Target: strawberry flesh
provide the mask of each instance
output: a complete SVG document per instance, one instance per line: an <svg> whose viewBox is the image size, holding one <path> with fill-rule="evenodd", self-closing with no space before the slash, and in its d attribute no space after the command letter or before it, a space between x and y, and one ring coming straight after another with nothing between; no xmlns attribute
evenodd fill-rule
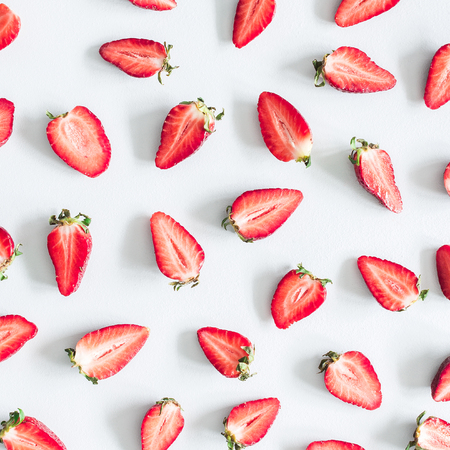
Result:
<svg viewBox="0 0 450 450"><path fill-rule="evenodd" d="M408 450L414 447L418 450L448 450L450 447L450 424L442 419L435 417L429 417L420 424L421 420L425 413L424 411L417 419L417 425L418 425L414 434L414 441L411 441L405 449Z"/></svg>
<svg viewBox="0 0 450 450"><path fill-rule="evenodd" d="M341 27L346 27L354 25L370 19L387 11L394 7L400 0L343 0L339 6L335 16L335 23Z"/></svg>
<svg viewBox="0 0 450 450"><path fill-rule="evenodd" d="M4 280L8 278L5 272L12 263L16 257L22 254L19 250L20 244L15 248L13 239L9 233L2 227L0 227L0 281Z"/></svg>
<svg viewBox="0 0 450 450"><path fill-rule="evenodd" d="M0 147L4 145L8 140L12 134L13 128L14 113L15 109L14 104L10 101L4 98L0 98Z"/></svg>
<svg viewBox="0 0 450 450"><path fill-rule="evenodd" d="M436 260L437 272L440 285L442 291L445 297L450 300L450 245L442 245L438 250L436 254Z"/></svg>
<svg viewBox="0 0 450 450"><path fill-rule="evenodd" d="M444 186L449 196L450 194L450 162L446 167L445 171L444 172Z"/></svg>
<svg viewBox="0 0 450 450"><path fill-rule="evenodd" d="M328 440L326 441L317 441L313 442L308 446L306 450L364 450L362 447L356 444L335 440Z"/></svg>
<svg viewBox="0 0 450 450"><path fill-rule="evenodd" d="M431 387L433 399L438 402L445 402L450 401L450 356L443 361L438 370L435 376L432 381Z"/></svg>
<svg viewBox="0 0 450 450"><path fill-rule="evenodd" d="M157 11L171 10L177 6L176 0L130 0L134 5L142 8L149 9Z"/></svg>
<svg viewBox="0 0 450 450"><path fill-rule="evenodd" d="M20 18L7 6L1 2L0 7L0 51L12 43L16 38L20 30L21 24Z"/></svg>
<svg viewBox="0 0 450 450"><path fill-rule="evenodd" d="M17 315L0 316L0 362L5 360L13 355L21 349L27 341L28 341L36 336L38 330L35 324L27 321L24 317Z"/></svg>
<svg viewBox="0 0 450 450"><path fill-rule="evenodd" d="M427 107L434 110L439 108L450 100L450 44L446 44L439 48L432 60L427 79L424 95L424 100Z"/></svg>

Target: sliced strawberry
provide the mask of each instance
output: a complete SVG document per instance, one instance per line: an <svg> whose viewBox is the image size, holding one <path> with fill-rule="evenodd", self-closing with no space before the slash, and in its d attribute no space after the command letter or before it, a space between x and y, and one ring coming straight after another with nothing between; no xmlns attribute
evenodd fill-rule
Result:
<svg viewBox="0 0 450 450"><path fill-rule="evenodd" d="M255 240L264 238L270 235L280 227L290 216L302 201L303 195L300 191L292 189L277 189L263 189L250 191L246 191L234 201L232 205L227 208L227 212L228 216L222 222L222 226L226 229L228 225L232 225L233 229L244 242L252 242Z"/></svg>
<svg viewBox="0 0 450 450"><path fill-rule="evenodd" d="M0 317L0 362L5 360L20 350L28 340L32 339L36 335L38 330L35 324L28 321L23 317L19 315L8 315Z"/></svg>
<svg viewBox="0 0 450 450"><path fill-rule="evenodd" d="M242 48L263 32L266 27L270 24L274 16L276 4L274 0L239 0L237 6L234 22L233 35L233 43L238 48Z"/></svg>
<svg viewBox="0 0 450 450"><path fill-rule="evenodd" d="M307 123L295 107L277 94L268 92L264 92L260 94L257 107L262 135L266 145L273 155L278 159L285 162L293 160L305 163L306 167L310 167L311 161L310 156L313 142L311 132Z"/></svg>
<svg viewBox="0 0 450 450"><path fill-rule="evenodd" d="M196 152L213 132L215 127L216 120L221 120L223 116L223 112L215 116L215 108L206 106L202 98L198 98L198 101L187 102L183 102L171 109L165 120L162 130L161 137L161 142L156 155L155 163L158 168L163 169L167 169L172 167Z"/></svg>
<svg viewBox="0 0 450 450"><path fill-rule="evenodd" d="M450 194L450 162L446 167L445 171L444 172L444 186L449 196Z"/></svg>
<svg viewBox="0 0 450 450"><path fill-rule="evenodd" d="M75 292L79 287L85 272L92 248L92 238L88 229L91 219L85 215L80 213L72 219L69 210L63 209L58 218L51 216L48 224L57 226L49 233L47 240L48 251L55 268L56 278L59 290L63 296L67 296Z"/></svg>
<svg viewBox="0 0 450 450"><path fill-rule="evenodd" d="M4 145L7 142L11 135L13 130L14 113L15 109L14 104L10 101L4 98L0 98L0 147Z"/></svg>
<svg viewBox="0 0 450 450"><path fill-rule="evenodd" d="M144 39L129 38L114 41L104 44L100 47L99 52L102 58L114 65L129 75L135 77L141 78L150 77L157 73L159 82L162 84L161 73L165 71L168 77L175 68L169 65L170 55L170 51L173 46L165 43L163 45L152 40Z"/></svg>
<svg viewBox="0 0 450 450"><path fill-rule="evenodd" d="M16 38L20 30L21 22L19 16L14 13L9 7L2 3L0 5L0 50L1 50L11 44Z"/></svg>
<svg viewBox="0 0 450 450"><path fill-rule="evenodd" d="M418 300L424 300L428 294L428 290L422 290L419 294L420 280L413 272L402 266L393 262L370 256L362 256L358 258L358 267L368 288L377 301L385 308L391 311L402 311Z"/></svg>
<svg viewBox="0 0 450 450"><path fill-rule="evenodd" d="M398 187L396 186L394 172L390 157L386 151L379 149L378 145L372 144L368 144L364 139L358 139L357 142L361 143L362 147L356 147L354 136L351 141L351 146L353 150L349 157L349 159L354 166L356 176L359 182L367 191L373 195L385 206L390 210L396 213L400 213L403 208L402 198Z"/></svg>
<svg viewBox="0 0 450 450"><path fill-rule="evenodd" d="M343 401L369 410L373 410L380 407L382 399L381 386L377 376L369 360L361 353L357 351L349 351L340 355L331 351L324 355L325 357L319 365L320 372L325 372L324 380L326 387L331 394Z"/></svg>
<svg viewBox="0 0 450 450"><path fill-rule="evenodd" d="M409 442L409 443L405 450L409 450L414 447L418 450L448 450L450 447L450 423L447 422L439 418L431 416L421 423L421 421L426 411L419 415L416 421L417 425L414 435L414 440Z"/></svg>
<svg viewBox="0 0 450 450"><path fill-rule="evenodd" d="M434 110L439 108L450 100L450 44L446 44L439 48L432 60L427 79L424 95L424 100L427 107Z"/></svg>
<svg viewBox="0 0 450 450"><path fill-rule="evenodd" d="M183 286L189 284L193 287L198 285L199 281L200 270L204 262L204 253L201 247L192 235L183 227L170 216L162 212L156 212L151 216L150 223L157 265L161 272L166 276L177 281L170 283L174 288L174 290L178 290Z"/></svg>
<svg viewBox="0 0 450 450"><path fill-rule="evenodd" d="M68 354L73 365L72 367L78 367L81 374L94 384L98 384L98 380L105 379L114 375L125 367L134 357L143 346L148 338L150 331L148 328L142 326L130 324L121 324L106 327L89 333L82 337L78 342L75 349L71 348L64 349Z"/></svg>
<svg viewBox="0 0 450 450"><path fill-rule="evenodd" d="M391 73L375 64L366 54L357 48L349 47L340 47L335 51L324 56L323 61L314 60L313 64L316 70L315 83L316 87L324 86L326 82L336 89L347 92L360 93L369 93L388 90L393 88L396 83L396 79ZM322 82L319 81L322 76Z"/></svg>
<svg viewBox="0 0 450 450"><path fill-rule="evenodd" d="M10 413L10 419L1 423L3 428L0 432L0 442L3 442L7 450L28 450L32 449L47 450L66 450L65 446L59 438L44 424L33 417L25 416L22 410L18 410Z"/></svg>
<svg viewBox="0 0 450 450"><path fill-rule="evenodd" d="M308 446L306 450L364 450L362 447L356 444L335 440L328 440L326 441L317 441L313 442Z"/></svg>
<svg viewBox="0 0 450 450"><path fill-rule="evenodd" d="M47 137L52 148L57 155L71 167L90 177L97 177L108 168L111 156L111 150L110 143L105 133L102 125L100 121L93 113L83 106L77 106L69 112L55 117L47 111L47 115L51 120L47 127Z"/></svg>
<svg viewBox="0 0 450 450"><path fill-rule="evenodd" d="M442 291L445 297L450 300L450 245L442 245L437 251L436 256L436 260L437 272L440 285Z"/></svg>
<svg viewBox="0 0 450 450"><path fill-rule="evenodd" d="M229 450L238 450L256 443L264 437L275 420L280 408L280 401L276 398L266 398L258 400L249 401L233 408L228 417L224 420L225 430L222 434L227 440Z"/></svg>
<svg viewBox="0 0 450 450"><path fill-rule="evenodd" d="M322 305L326 298L327 291L325 287L327 283L333 283L328 279L320 279L315 277L300 264L297 270L292 270L285 275L278 285L272 300L271 309L276 326L281 329L286 329L294 323L310 315Z"/></svg>
<svg viewBox="0 0 450 450"><path fill-rule="evenodd" d="M148 9L159 11L170 10L176 7L177 5L175 0L128 0L136 6L143 8Z"/></svg>
<svg viewBox="0 0 450 450"><path fill-rule="evenodd" d="M255 349L249 339L236 332L210 327L204 327L197 331L199 343L205 355L214 367L223 375L228 378L239 378L239 380L244 381L251 377L249 365L253 362Z"/></svg>
<svg viewBox="0 0 450 450"><path fill-rule="evenodd" d="M400 0L342 0L335 15L335 23L341 27L345 27L352 26L370 19L387 11L394 7Z"/></svg>
<svg viewBox="0 0 450 450"><path fill-rule="evenodd" d="M181 406L172 398L164 398L150 408L143 420L141 428L141 434L142 450L167 450L176 439L181 432L184 426L184 419L181 413Z"/></svg>
<svg viewBox="0 0 450 450"><path fill-rule="evenodd" d="M442 363L439 368L435 376L432 381L431 387L433 399L438 402L443 402L450 401L450 357L447 357Z"/></svg>
<svg viewBox="0 0 450 450"><path fill-rule="evenodd" d="M10 234L2 227L0 227L0 281L4 280L8 278L5 272L12 263L16 256L23 255L19 250L20 244L15 248L14 242Z"/></svg>

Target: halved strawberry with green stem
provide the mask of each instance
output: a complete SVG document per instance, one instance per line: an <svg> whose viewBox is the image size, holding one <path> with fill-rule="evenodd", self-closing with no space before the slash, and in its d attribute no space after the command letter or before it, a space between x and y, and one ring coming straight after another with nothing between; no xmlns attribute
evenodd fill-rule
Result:
<svg viewBox="0 0 450 450"><path fill-rule="evenodd" d="M4 280L8 278L5 272L12 263L16 256L22 255L22 252L18 251L21 244L19 244L15 247L14 241L9 233L2 227L0 227L0 281Z"/></svg>
<svg viewBox="0 0 450 450"><path fill-rule="evenodd" d="M416 420L417 427L414 433L414 440L410 441L406 448L408 450L415 448L418 450L448 450L450 447L450 423L447 422L439 418L431 416L422 422L421 422L425 414L425 411L419 415Z"/></svg>
<svg viewBox="0 0 450 450"><path fill-rule="evenodd" d="M436 264L439 283L442 291L445 297L450 300L450 245L443 245L437 250L436 255Z"/></svg>
<svg viewBox="0 0 450 450"><path fill-rule="evenodd" d="M362 447L356 444L335 440L329 440L325 441L316 441L309 444L306 450L364 450Z"/></svg>
<svg viewBox="0 0 450 450"><path fill-rule="evenodd" d="M439 48L432 60L429 71L425 88L424 99L426 106L431 109L435 110L447 103L450 99L450 80L449 76L450 72L450 44L446 44Z"/></svg>
<svg viewBox="0 0 450 450"><path fill-rule="evenodd" d="M176 0L128 0L136 6L143 8L157 11L161 11L170 10L177 6Z"/></svg>
<svg viewBox="0 0 450 450"><path fill-rule="evenodd" d="M6 315L0 317L0 362L6 360L20 350L30 339L34 338L38 330L34 323L30 322L20 315Z"/></svg>
<svg viewBox="0 0 450 450"><path fill-rule="evenodd" d="M2 3L0 5L0 50L2 50L13 42L19 34L21 23L19 16L12 11L9 7Z"/></svg>
<svg viewBox="0 0 450 450"><path fill-rule="evenodd" d="M15 107L13 103L5 98L0 98L0 147L4 145L8 140L12 134L13 128L14 115Z"/></svg>
<svg viewBox="0 0 450 450"><path fill-rule="evenodd" d="M250 373L250 365L254 359L255 348L249 339L238 333L213 327L204 327L197 331L199 343L205 355L214 367L223 375L228 378L237 378L243 382L255 374Z"/></svg>
<svg viewBox="0 0 450 450"><path fill-rule="evenodd" d="M435 401L440 402L445 402L450 401L450 357L447 357L442 363L439 368L435 376L432 381L431 386L432 396Z"/></svg>
<svg viewBox="0 0 450 450"><path fill-rule="evenodd" d="M158 168L163 169L171 168L197 151L214 131L216 120L221 120L224 114L224 110L216 116L214 107L207 107L203 99L199 97L196 101L192 101L182 102L170 110L163 125L160 145L156 155L155 163Z"/></svg>
<svg viewBox="0 0 450 450"><path fill-rule="evenodd" d="M368 20L389 10L395 6L400 0L342 0L337 10L335 17L335 23L341 27L352 26Z"/></svg>

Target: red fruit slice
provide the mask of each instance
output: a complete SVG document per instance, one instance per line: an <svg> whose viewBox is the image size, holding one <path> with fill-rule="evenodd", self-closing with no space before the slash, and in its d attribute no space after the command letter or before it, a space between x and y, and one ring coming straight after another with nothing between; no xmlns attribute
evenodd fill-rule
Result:
<svg viewBox="0 0 450 450"><path fill-rule="evenodd" d="M202 98L198 98L198 101L188 102L183 102L171 109L165 120L162 130L161 137L161 142L156 155L155 163L158 168L163 169L167 169L172 167L196 152L213 132L215 127L216 120L221 120L223 116L223 112L215 116L215 108L206 106Z"/></svg>
<svg viewBox="0 0 450 450"><path fill-rule="evenodd" d="M393 88L396 83L396 79L391 73L375 64L366 54L357 48L349 47L340 47L335 51L324 56L323 61L314 60L313 64L316 70L315 83L315 87L320 87L325 85L325 80L331 86L341 91L357 93L369 93L388 90ZM324 79L319 83L321 77Z"/></svg>
<svg viewBox="0 0 450 450"><path fill-rule="evenodd" d="M52 148L57 155L71 167L90 177L97 177L108 168L111 156L111 150L110 143L105 133L102 125L100 121L93 113L83 106L77 106L69 112L55 117L47 111L47 115L51 120L47 127L47 137Z"/></svg>
<svg viewBox="0 0 450 450"><path fill-rule="evenodd" d="M31 339L36 335L38 330L35 324L28 321L23 317L19 315L6 315L0 317L0 362L5 360L13 355L21 349L27 341Z"/></svg>
<svg viewBox="0 0 450 450"><path fill-rule="evenodd" d="M326 298L326 284L332 281L328 279L320 279L315 277L300 264L297 270L292 270L285 275L278 285L272 300L271 309L276 326L281 329L286 329L294 323L310 315L322 305Z"/></svg>
<svg viewBox="0 0 450 450"><path fill-rule="evenodd" d="M161 212L156 212L151 217L150 222L156 260L159 270L166 276L177 281L170 283L174 288L174 290L179 290L183 285L192 284L191 288L199 284L199 280L200 270L204 262L204 253L201 247L192 235L183 227L170 216Z"/></svg>
<svg viewBox="0 0 450 450"><path fill-rule="evenodd" d="M370 19L387 11L394 7L400 0L343 0L339 6L335 16L335 20L336 24L342 27L346 27L354 25Z"/></svg>
<svg viewBox="0 0 450 450"><path fill-rule="evenodd" d="M343 401L369 410L373 410L380 407L382 399L381 386L377 376L370 362L362 353L355 351L346 352L340 355L331 351L324 355L322 355L327 357L320 362L319 369L321 372L325 371L324 381L326 387L331 394Z"/></svg>
<svg viewBox="0 0 450 450"><path fill-rule="evenodd" d="M250 340L238 333L231 331L210 327L204 327L197 331L199 343L205 355L214 367L223 375L228 378L239 378L242 382L255 374L250 374L250 370L249 366L254 359L254 353L255 349Z"/></svg>
<svg viewBox="0 0 450 450"><path fill-rule="evenodd" d="M313 442L308 446L306 450L364 450L362 447L356 444L335 440L329 440L327 441L317 441Z"/></svg>
<svg viewBox="0 0 450 450"><path fill-rule="evenodd" d="M1 2L0 7L0 50L1 50L11 44L16 38L20 30L21 24L20 18L7 6Z"/></svg>
<svg viewBox="0 0 450 450"><path fill-rule="evenodd" d="M400 192L395 182L394 172L390 156L383 150L379 149L378 145L372 144L368 144L363 138L356 141L361 143L362 147L356 147L354 136L350 143L353 150L349 157L349 159L354 166L356 176L359 182L367 191L373 195L385 206L390 210L396 213L400 213L403 208L402 200Z"/></svg>
<svg viewBox="0 0 450 450"><path fill-rule="evenodd" d="M439 48L432 60L427 79L424 95L424 100L427 107L434 110L439 108L450 100L450 44L446 44Z"/></svg>
<svg viewBox="0 0 450 450"><path fill-rule="evenodd" d="M232 205L227 208L227 212L228 216L222 222L222 226L226 229L228 225L232 225L233 229L244 242L252 242L255 240L264 238L270 235L280 227L290 216L302 201L303 195L300 191L292 189L277 189L263 189L250 191L246 191L234 201Z"/></svg>
<svg viewBox="0 0 450 450"><path fill-rule="evenodd" d="M446 167L445 171L444 172L444 186L448 194L450 195L450 162Z"/></svg>
<svg viewBox="0 0 450 450"><path fill-rule="evenodd" d="M184 419L181 413L181 406L172 398L164 398L150 408L143 420L141 428L141 432L142 450L165 450L169 448L181 432L184 426Z"/></svg>
<svg viewBox="0 0 450 450"><path fill-rule="evenodd" d="M112 376L124 368L134 357L143 346L148 338L150 331L148 328L142 326L130 324L121 324L107 327L91 332L82 337L78 342L75 349L69 348L65 350L68 354L73 365L72 367L78 367L81 374L94 384L98 384L98 381Z"/></svg>
<svg viewBox="0 0 450 450"><path fill-rule="evenodd" d="M228 448L232 449L234 445L237 450L254 444L261 440L266 434L276 418L281 405L277 398L265 398L244 403L237 406L232 409L228 417L224 420L225 428L223 434L227 440Z"/></svg>
<svg viewBox="0 0 450 450"><path fill-rule="evenodd" d="M237 6L234 22L233 35L233 43L238 48L242 48L263 32L266 27L270 24L274 16L276 7L275 0L239 0Z"/></svg>
<svg viewBox="0 0 450 450"><path fill-rule="evenodd" d="M414 440L410 442L406 448L406 450L410 450L414 447L418 450L448 450L450 447L450 424L447 422L439 418L430 416L422 423L420 422L425 414L425 410L421 415L419 415L416 421L417 425L414 435Z"/></svg>
<svg viewBox="0 0 450 450"><path fill-rule="evenodd" d="M440 285L442 291L445 297L450 300L450 245L443 245L437 250L436 257L437 272Z"/></svg>
<svg viewBox="0 0 450 450"><path fill-rule="evenodd" d="M428 294L428 290L422 290L419 294L420 280L413 272L402 266L396 263L375 257L365 256L358 257L358 267L368 288L377 301L385 308L391 311L402 311L418 300L424 300Z"/></svg>
<svg viewBox="0 0 450 450"><path fill-rule="evenodd" d="M4 145L8 140L12 134L13 128L14 113L15 109L14 104L10 101L4 98L0 98L0 147Z"/></svg>
<svg viewBox="0 0 450 450"><path fill-rule="evenodd" d="M438 370L433 380L431 385L432 395L433 399L438 402L443 402L450 401L450 356L443 361Z"/></svg>
<svg viewBox="0 0 450 450"><path fill-rule="evenodd" d="M130 2L139 7L158 11L171 10L177 6L176 0L130 0Z"/></svg>
<svg viewBox="0 0 450 450"><path fill-rule="evenodd" d="M16 247L12 238L8 232L2 227L0 227L0 282L8 278L5 272L14 260L16 256L23 255L19 250L20 244Z"/></svg>
<svg viewBox="0 0 450 450"><path fill-rule="evenodd" d="M161 72L167 72L168 77L175 68L169 65L170 55L170 51L173 46L165 43L163 45L152 40L129 38L114 41L104 44L100 47L99 52L102 58L114 65L129 75L135 77L141 78L150 77L157 73L159 81L162 85Z"/></svg>
<svg viewBox="0 0 450 450"><path fill-rule="evenodd" d="M268 92L264 92L260 94L257 108L262 135L266 145L273 155L278 159L285 162L293 160L298 162L303 161L308 168L311 163L310 156L313 142L311 132L307 123L295 107L277 94Z"/></svg>

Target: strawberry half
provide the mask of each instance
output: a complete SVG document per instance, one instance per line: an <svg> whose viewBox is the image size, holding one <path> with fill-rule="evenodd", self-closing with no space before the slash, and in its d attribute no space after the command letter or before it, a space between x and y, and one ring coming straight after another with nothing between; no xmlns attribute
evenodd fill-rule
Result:
<svg viewBox="0 0 450 450"><path fill-rule="evenodd" d="M432 60L429 71L424 94L424 100L427 107L434 110L439 108L450 100L450 44L446 44L439 48Z"/></svg>
<svg viewBox="0 0 450 450"><path fill-rule="evenodd" d="M319 365L320 372L325 372L324 379L326 387L331 394L343 401L369 410L373 410L380 407L382 399L381 386L377 376L369 360L361 353L357 351L350 351L340 354L331 351L324 355L325 357Z"/></svg>
<svg viewBox="0 0 450 450"><path fill-rule="evenodd" d="M409 443L405 450L409 450L415 447L418 450L448 450L450 447L450 423L447 422L439 418L431 416L421 423L421 421L425 413L425 411L416 418L417 427L414 434L414 440L409 442Z"/></svg>
<svg viewBox="0 0 450 450"><path fill-rule="evenodd" d="M11 135L13 130L14 113L15 109L14 104L10 101L4 98L0 98L0 147L4 145L7 142Z"/></svg>
<svg viewBox="0 0 450 450"><path fill-rule="evenodd" d="M450 194L450 162L446 167L443 178L444 178L444 186L449 196Z"/></svg>
<svg viewBox="0 0 450 450"><path fill-rule="evenodd" d="M271 309L273 318L277 327L281 329L286 329L294 323L310 315L322 305L326 298L327 291L325 285L333 282L328 279L321 279L317 278L300 264L297 270L292 270L285 275L278 285L272 300Z"/></svg>
<svg viewBox="0 0 450 450"><path fill-rule="evenodd" d="M362 256L358 258L358 267L368 288L377 301L386 309L393 311L403 311L419 299L423 301L428 294L428 290L423 290L419 292L420 286L420 277L418 277L410 270L396 263L371 256Z"/></svg>
<svg viewBox="0 0 450 450"><path fill-rule="evenodd" d="M169 64L170 56L170 51L173 46L165 43L163 45L152 40L145 39L127 38L106 43L101 46L99 52L103 59L119 68L127 74L133 77L144 78L151 77L158 72L158 80L162 85L161 73L166 72L168 77L174 69L178 67L173 67Z"/></svg>
<svg viewBox="0 0 450 450"><path fill-rule="evenodd" d="M267 398L258 400L249 401L233 408L228 417L224 419L225 430L222 434L226 438L229 450L239 450L256 443L264 437L275 420L280 408L280 401L276 398Z"/></svg>
<svg viewBox="0 0 450 450"><path fill-rule="evenodd" d="M177 281L170 283L175 290L179 290L182 286L189 284L193 287L197 286L199 281L200 270L204 262L204 253L201 247L192 235L183 227L170 216L161 212L156 212L151 216L150 223L156 260L159 269L165 276Z"/></svg>
<svg viewBox="0 0 450 450"><path fill-rule="evenodd" d="M90 177L96 177L101 174L108 168L111 156L111 147L100 120L90 111L86 107L78 106L68 112L55 117L51 113L47 112L47 116L51 119L47 127L47 137L54 152L70 166L82 173Z"/></svg>
<svg viewBox="0 0 450 450"><path fill-rule="evenodd" d="M317 441L313 442L308 446L306 450L364 450L362 447L356 444L335 440L328 440L326 441Z"/></svg>
<svg viewBox="0 0 450 450"><path fill-rule="evenodd" d="M432 395L433 399L438 402L445 402L450 401L450 357L447 357L442 363L439 368L435 376L432 381L431 387Z"/></svg>
<svg viewBox="0 0 450 450"><path fill-rule="evenodd" d="M312 135L309 126L296 108L280 96L274 93L264 92L260 94L257 107L262 136L266 145L272 154L278 159L285 162L293 160L305 163L306 167L310 167L311 161L310 155L313 143Z"/></svg>
<svg viewBox="0 0 450 450"><path fill-rule="evenodd" d="M375 64L366 54L357 48L349 47L341 47L331 53L324 56L323 61L314 60L313 64L316 71L315 80L315 87L325 86L326 82L331 86L341 91L356 93L369 93L388 90L393 88L396 83L396 79L391 73ZM322 82L319 81L322 76Z"/></svg>
<svg viewBox="0 0 450 450"><path fill-rule="evenodd" d="M26 342L35 337L38 330L35 324L26 320L25 318L19 315L7 315L0 317L0 362L6 360L20 350Z"/></svg>
<svg viewBox="0 0 450 450"><path fill-rule="evenodd" d="M237 48L242 48L263 32L266 27L270 24L274 16L276 4L274 0L239 0L237 6L236 12L234 20L233 35L232 41Z"/></svg>
<svg viewBox="0 0 450 450"><path fill-rule="evenodd" d="M9 420L0 422L3 428L0 432L0 442L3 442L7 450L28 450L32 448L42 450L66 450L65 446L59 438L44 424L33 417L25 416L22 410L18 408L18 411L11 412Z"/></svg>
<svg viewBox="0 0 450 450"><path fill-rule="evenodd" d="M369 193L373 195L387 208L396 213L400 213L403 208L402 198L398 187L396 186L394 172L390 157L386 151L379 149L379 145L369 144L363 139L358 139L357 142L361 143L362 147L356 147L354 136L350 143L353 150L349 157L349 159L354 166L356 176L359 182Z"/></svg>
<svg viewBox="0 0 450 450"><path fill-rule="evenodd" d="M250 242L267 237L279 228L291 215L302 201L303 195L299 190L275 188L277 189L263 189L250 191L246 191L234 201L232 205L227 207L227 212L228 216L222 221L222 227L226 229L229 224L244 242Z"/></svg>
<svg viewBox="0 0 450 450"><path fill-rule="evenodd" d="M12 238L10 234L2 227L0 227L0 281L4 280L8 278L5 272L12 263L16 257L23 254L19 251L20 243L16 248Z"/></svg>
<svg viewBox="0 0 450 450"><path fill-rule="evenodd" d="M175 399L171 398L164 398L150 408L143 420L141 428L141 434L142 450L165 450L169 448L181 432L184 426L184 419L181 413L181 407Z"/></svg>
<svg viewBox="0 0 450 450"><path fill-rule="evenodd" d="M198 98L198 101L183 102L171 109L164 122L161 135L161 142L156 155L155 163L158 168L163 169L171 168L197 151L205 141L214 131L216 120L221 120L224 114L223 111L215 117L215 108L206 106L202 98Z"/></svg>
<svg viewBox="0 0 450 450"><path fill-rule="evenodd" d="M236 332L210 327L204 327L197 331L199 343L205 355L214 367L223 375L228 378L239 378L239 380L244 381L251 377L249 365L253 362L254 358L255 347L248 338Z"/></svg>
<svg viewBox="0 0 450 450"><path fill-rule="evenodd" d="M1 50L11 44L16 38L20 30L21 22L19 16L14 13L9 7L2 3L0 5L0 50Z"/></svg>
<svg viewBox="0 0 450 450"><path fill-rule="evenodd" d="M170 10L176 7L177 5L175 0L128 0L136 6L143 8L148 9L159 11Z"/></svg>
<svg viewBox="0 0 450 450"><path fill-rule="evenodd" d="M442 245L437 251L436 256L436 260L437 272L440 285L442 291L445 297L450 300L450 245Z"/></svg>
<svg viewBox="0 0 450 450"><path fill-rule="evenodd" d="M338 26L343 27L352 26L370 19L387 11L394 7L400 0L342 0L342 1L337 10L335 17L335 21Z"/></svg>
<svg viewBox="0 0 450 450"><path fill-rule="evenodd" d="M148 339L150 331L148 328L142 326L130 324L121 324L106 327L89 333L82 337L76 345L75 349L71 348L65 349L69 356L72 363L72 367L79 367L79 373L83 375L94 384L98 384L98 380L102 380L112 376L121 370L132 360Z"/></svg>
<svg viewBox="0 0 450 450"><path fill-rule="evenodd" d="M59 290L62 295L67 296L75 292L79 287L85 272L92 248L92 238L88 229L91 219L87 216L80 213L72 219L69 210L63 209L58 218L51 216L48 224L57 226L49 233L47 240L48 251L55 268L56 278Z"/></svg>

